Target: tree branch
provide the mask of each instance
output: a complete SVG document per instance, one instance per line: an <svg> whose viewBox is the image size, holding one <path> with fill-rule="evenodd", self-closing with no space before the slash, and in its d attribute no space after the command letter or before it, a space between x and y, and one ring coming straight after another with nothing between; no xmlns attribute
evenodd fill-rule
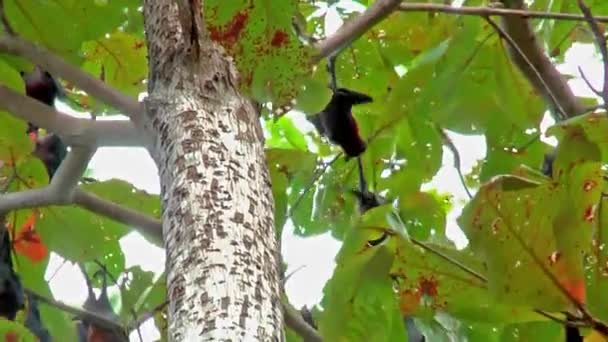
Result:
<svg viewBox="0 0 608 342"><path fill-rule="evenodd" d="M358 38L368 30L397 9L402 0L377 0L367 8L367 10L357 17L347 22L331 36L317 43L315 46L317 50L317 55L313 57L313 62L315 63L324 58L334 54Z"/></svg>
<svg viewBox="0 0 608 342"><path fill-rule="evenodd" d="M90 211L104 216L114 220L134 227L136 230L156 244L162 246L163 241L162 234L162 225L161 221L133 210L101 198L94 194L77 189L74 195L74 203Z"/></svg>
<svg viewBox="0 0 608 342"><path fill-rule="evenodd" d="M61 198L68 202L71 202L73 197L74 192L78 185L79 180L86 170L89 162L96 150L95 148L78 146L74 146L68 153L65 159L60 164L49 185L56 197Z"/></svg>
<svg viewBox="0 0 608 342"><path fill-rule="evenodd" d="M566 81L552 63L538 42L530 24L526 17L510 15L502 17L503 29L507 36L511 38L514 43L523 54L521 55L509 44L509 49L512 59L533 86L537 92L541 94L552 103L555 101L563 110L566 117L573 117L585 112L584 106L574 95ZM525 9L523 0L501 0L503 4L511 9L520 10ZM564 119L561 116L556 119Z"/></svg>
<svg viewBox="0 0 608 342"><path fill-rule="evenodd" d="M62 206L75 204L92 212L125 224L131 226L147 238L153 243L162 247L162 222L158 220L104 199L80 189L75 189L71 197L65 194L66 190L59 191L51 185L44 188L0 195L0 212L7 212L11 210L40 207L56 205Z"/></svg>
<svg viewBox="0 0 608 342"><path fill-rule="evenodd" d="M84 172L88 163L95 150L88 147L74 147L68 154L65 159L60 165L50 184L46 188L4 194L0 195L0 212L6 212L17 209L30 208L38 207L48 205L60 205L71 204L74 190L80 177Z"/></svg>
<svg viewBox="0 0 608 342"><path fill-rule="evenodd" d="M60 77L72 83L92 96L123 112L128 116L138 125L143 114L143 106L136 100L125 95L101 81L96 79L82 71L78 68L70 65L61 58L44 49L15 36L3 35L0 39L0 52L5 52L23 57L38 65L52 74Z"/></svg>
<svg viewBox="0 0 608 342"><path fill-rule="evenodd" d="M33 123L59 135L67 145L112 146L144 146L146 142L132 122L125 120L112 120L96 121L70 116L31 98L27 97L5 86L0 85L0 108L22 119Z"/></svg>
<svg viewBox="0 0 608 342"><path fill-rule="evenodd" d="M84 191L78 188L79 179L85 171L89 161L95 152L94 148L83 146L74 146L60 165L49 185L41 189L37 189L0 195L0 212L6 212L17 209L30 208L54 205L67 205L76 204L90 211L131 226L148 238L152 242L158 245L162 245L162 226L161 221L147 216L122 206L103 199L93 194Z"/></svg>
<svg viewBox="0 0 608 342"><path fill-rule="evenodd" d="M43 296L29 289L24 289L24 291L32 297L39 301L68 313L82 318L88 320L92 322L96 325L108 329L115 330L124 330L124 329L120 322L115 321L100 314L91 312L78 308L65 304L63 302Z"/></svg>
<svg viewBox="0 0 608 342"><path fill-rule="evenodd" d="M81 189L75 189L72 194L66 194L67 190L59 188L50 185L44 188L0 195L0 212L7 212L11 210L57 205L70 205L75 204L94 213L98 214L128 225L132 227L146 237L153 243L162 247L162 225L161 221L137 212L101 198L91 193L86 192Z"/></svg>
<svg viewBox="0 0 608 342"><path fill-rule="evenodd" d="M547 19L579 21L586 21L585 17L577 14L567 13L558 13L535 11L529 11L521 9L482 7L475 7L471 6L463 7L455 7L448 5L424 3L401 3L397 9L404 12L420 12L443 13L448 13L462 15L489 16L491 15L502 16L512 16L524 19L532 18ZM595 16L595 21L608 23L608 16Z"/></svg>

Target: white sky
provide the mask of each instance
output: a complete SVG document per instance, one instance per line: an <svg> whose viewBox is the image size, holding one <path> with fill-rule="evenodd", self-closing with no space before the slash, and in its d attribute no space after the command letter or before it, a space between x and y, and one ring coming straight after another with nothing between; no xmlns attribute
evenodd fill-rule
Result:
<svg viewBox="0 0 608 342"><path fill-rule="evenodd" d="M284 230L282 245L282 254L289 267L287 273L304 266L289 278L286 284L286 290L291 302L298 308L304 305L311 306L320 302L324 285L331 276L335 265L334 258L340 246L339 242L335 240L328 234L307 238L300 238L292 234L293 227L288 224ZM160 189L156 166L143 148L101 148L94 156L89 166L93 170L92 177L102 180L117 178L125 180L150 193L158 194ZM456 224L456 220L467 198L454 168L452 154L444 147L443 166L430 183L423 186L423 190L434 188L441 192L447 192L454 196L454 208L447 216L447 235L460 247L466 246L466 239ZM74 305L80 305L86 299L86 287L82 276L77 266L70 263L53 253L47 271L47 281L51 277L50 286L55 298ZM602 67L592 45L577 44L576 48L570 50L566 55L566 64L559 69L576 76L570 83L577 95L594 96L578 76L577 66L581 66L585 73L599 89L601 82ZM157 277L163 272L165 263L163 250L148 243L137 232L131 232L120 241L125 257L127 268L137 264L144 269L155 272ZM486 150L484 139L478 136L465 136L457 134L450 134L461 155L462 170L464 174L468 173L478 160L485 156ZM148 321L141 329L144 341L152 341L160 337L152 321ZM340 26L341 22L334 11L329 11L326 20L327 29L330 33ZM64 105L58 102L57 107L65 112L80 116ZM542 125L544 130L552 122L547 116ZM140 340L134 332L129 339L136 342ZM357 3L352 2L357 9L364 8ZM125 161L129 161L129 167L124 167Z"/></svg>

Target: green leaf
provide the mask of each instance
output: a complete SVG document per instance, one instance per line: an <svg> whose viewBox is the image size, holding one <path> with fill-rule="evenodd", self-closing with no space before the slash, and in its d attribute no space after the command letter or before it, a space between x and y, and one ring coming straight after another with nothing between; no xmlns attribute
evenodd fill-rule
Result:
<svg viewBox="0 0 608 342"><path fill-rule="evenodd" d="M595 191L591 194L592 187L581 185L587 181L599 182L599 164L585 164L572 170L565 178L561 187L551 183L537 183L521 178L510 176L499 177L480 188L474 199L464 209L458 221L471 243L471 248L488 264L488 278L490 290L499 298L515 304L528 305L549 310L561 310L568 302L562 292L567 291L572 297L582 300L584 281L580 270L581 255L589 249L590 241L587 235L565 237L564 228L579 232L590 227L576 229L573 223L590 226L594 216L585 216L590 204L583 204L584 209L573 209L567 199L575 197L575 202L587 197L586 203L597 201L599 192Z"/></svg>
<svg viewBox="0 0 608 342"><path fill-rule="evenodd" d="M400 216L404 222L406 228L409 235L419 240L427 240L433 236L444 236L445 232L446 218L446 214L442 201L437 197L425 192L415 192L417 193L406 194L400 197L399 208Z"/></svg>
<svg viewBox="0 0 608 342"><path fill-rule="evenodd" d="M11 0L6 2L5 7L6 14L13 29L22 37L27 40L38 43L57 53L73 62L81 61L80 48L82 43L88 40L96 40L111 32L115 31L121 25L126 23L130 16L137 15L141 17L142 13L136 9L142 4L135 0L123 0L111 1L106 4L98 4L93 1L83 1L61 0L48 2L44 1L19 1ZM56 25L59 21L62 25Z"/></svg>
<svg viewBox="0 0 608 342"><path fill-rule="evenodd" d="M204 8L205 22L211 39L223 45L227 52L234 57L241 76L243 86L260 102L272 100L275 109L289 104L290 100L296 97L300 90L299 80L304 78L310 70L311 51L301 44L293 31L291 18L295 15L297 2L293 0L268 3L264 0L256 0L250 3L236 0L227 6L225 1L218 0L204 1Z"/></svg>
<svg viewBox="0 0 608 342"><path fill-rule="evenodd" d="M608 216L608 200L602 196L598 213L598 223L593 229L593 242L591 252L585 262L586 288L588 308L591 314L604 321L608 321L608 299L606 295L608 288L608 225L606 219Z"/></svg>
<svg viewBox="0 0 608 342"><path fill-rule="evenodd" d="M49 207L41 210L42 216L36 224L36 229L41 236L44 243L52 250L69 260L75 262L85 262L99 259L113 273L124 268L124 257L120 249L118 240L129 232L126 226L96 215L82 209L74 207Z"/></svg>
<svg viewBox="0 0 608 342"><path fill-rule="evenodd" d="M34 147L32 143L25 132L27 126L26 122L11 115L5 112L0 111L0 167L13 164L23 158L30 154ZM4 60L0 60L0 84L20 93L24 93L24 84L22 79L17 71L7 64Z"/></svg>
<svg viewBox="0 0 608 342"><path fill-rule="evenodd" d="M138 312L138 304L149 301L149 295L155 284L153 283L154 273L152 272L145 272L138 266L134 266L124 270L124 272L129 279L123 287L121 287L121 306L120 315L123 320L128 321L132 319L134 314Z"/></svg>
<svg viewBox="0 0 608 342"><path fill-rule="evenodd" d="M366 247L366 241L369 237L367 230L353 230L348 234L342 250L337 260L338 264L331 279L327 284L324 290L323 305L326 309L322 312L319 324L319 330L323 338L330 341L368 340L373 341L389 341L392 336L405 336L403 323L397 310L391 282L388 274L394 255L387 246Z"/></svg>
<svg viewBox="0 0 608 342"><path fill-rule="evenodd" d="M101 39L84 43L83 46L84 54L88 57L83 65L83 69L97 77L101 78L108 84L120 90L125 94L137 97L142 91L146 90L146 85L143 81L148 77L147 54L145 42L142 37L122 32L116 32Z"/></svg>
<svg viewBox="0 0 608 342"><path fill-rule="evenodd" d="M552 342L563 342L565 337L564 330L564 326L555 322L549 321L547 322L532 322L508 325L503 329L500 341L505 342L528 341L534 340Z"/></svg>
<svg viewBox="0 0 608 342"><path fill-rule="evenodd" d="M161 214L160 209L160 200L158 195L153 195L136 188L128 182L116 179L111 179L106 181L87 184L82 186L83 189L91 192L107 200L146 215L160 219ZM111 235L112 229L117 233L121 234L127 228L123 225L105 218L101 219L99 222L111 222L110 227L114 227L107 233ZM156 237L144 235L150 243L161 244Z"/></svg>

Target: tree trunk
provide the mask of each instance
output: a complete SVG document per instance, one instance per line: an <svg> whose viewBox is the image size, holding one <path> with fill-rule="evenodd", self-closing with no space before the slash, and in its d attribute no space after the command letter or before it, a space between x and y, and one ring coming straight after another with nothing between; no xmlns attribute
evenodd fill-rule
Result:
<svg viewBox="0 0 608 342"><path fill-rule="evenodd" d="M167 256L167 275L169 330L169 341L242 340L275 341L282 340L282 318L279 293L279 253L274 231L273 202L268 172L263 149L263 136L257 112L251 102L239 93L236 71L221 47L210 41L205 32L200 1L147 0L143 3L150 72L144 125L156 138L154 157L159 168L161 187L163 231Z"/></svg>

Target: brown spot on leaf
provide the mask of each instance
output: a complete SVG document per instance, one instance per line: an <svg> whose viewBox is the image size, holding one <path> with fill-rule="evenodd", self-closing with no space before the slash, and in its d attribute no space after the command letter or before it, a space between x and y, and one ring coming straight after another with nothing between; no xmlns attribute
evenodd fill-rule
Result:
<svg viewBox="0 0 608 342"><path fill-rule="evenodd" d="M249 18L249 13L246 11L240 11L235 14L229 23L227 23L224 27L220 27L212 25L209 25L208 29L209 29L211 39L215 41L220 43L226 47L230 47L236 43L246 24Z"/></svg>
<svg viewBox="0 0 608 342"><path fill-rule="evenodd" d="M597 182L593 180L586 180L583 185L583 190L587 192L591 190L597 186Z"/></svg>
<svg viewBox="0 0 608 342"><path fill-rule="evenodd" d="M274 47L280 47L285 44L286 44L288 39L288 35L283 31L281 30L277 30L274 35L271 41L271 45Z"/></svg>
<svg viewBox="0 0 608 342"><path fill-rule="evenodd" d="M421 277L418 283L418 288L421 294L433 297L437 296L438 292L437 288L438 284L437 280L434 277L430 276L429 278Z"/></svg>
<svg viewBox="0 0 608 342"><path fill-rule="evenodd" d="M589 205L585 210L583 219L588 222L592 222L594 220L595 214L595 205Z"/></svg>

